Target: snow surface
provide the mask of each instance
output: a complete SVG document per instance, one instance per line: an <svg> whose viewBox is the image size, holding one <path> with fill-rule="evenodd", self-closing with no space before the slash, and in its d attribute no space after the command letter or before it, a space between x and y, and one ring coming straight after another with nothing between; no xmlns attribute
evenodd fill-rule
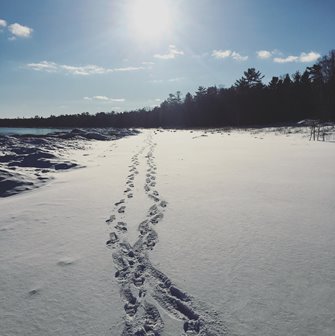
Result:
<svg viewBox="0 0 335 336"><path fill-rule="evenodd" d="M83 167L72 161L73 154L71 150L83 149L89 146L90 140L98 140L102 141L115 140L125 136L133 135L138 133L138 131L127 129L115 129L111 128L99 129L76 129L64 131L57 131L43 135L42 133L48 129L10 128L0 129L0 197L6 197L42 186L52 178L55 172L69 169Z"/></svg>
<svg viewBox="0 0 335 336"><path fill-rule="evenodd" d="M308 141L308 134L282 134L273 130L267 132L179 131L148 131L112 142L92 142L88 148L74 151L73 159L85 168L58 174L52 182L39 189L0 200L0 335L183 335L333 335L335 331L335 247L334 243L335 157L333 143Z"/></svg>

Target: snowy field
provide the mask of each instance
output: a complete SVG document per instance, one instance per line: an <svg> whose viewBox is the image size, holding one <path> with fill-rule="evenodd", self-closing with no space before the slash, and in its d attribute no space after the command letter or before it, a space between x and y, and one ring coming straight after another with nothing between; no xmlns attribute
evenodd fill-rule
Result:
<svg viewBox="0 0 335 336"><path fill-rule="evenodd" d="M164 131L144 130L139 135L125 137L115 141L91 141L80 147L80 141L63 157L81 167L57 174L41 188L0 199L0 336L91 335L206 335L329 336L335 334L335 206L335 159L334 142L309 142L307 133L285 133L274 130L250 131Z"/></svg>

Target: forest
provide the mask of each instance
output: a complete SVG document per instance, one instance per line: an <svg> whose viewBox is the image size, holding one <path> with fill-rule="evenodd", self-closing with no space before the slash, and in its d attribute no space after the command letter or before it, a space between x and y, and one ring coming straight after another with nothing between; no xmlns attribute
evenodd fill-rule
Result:
<svg viewBox="0 0 335 336"><path fill-rule="evenodd" d="M304 119L312 119L322 121L335 121L335 49L322 57L312 66L306 68L302 73L298 71L291 75L287 74L272 78L268 84L263 83L264 76L254 68L247 69L241 78L237 80L230 88L220 88L213 86L207 88L200 86L194 94L188 93L183 97L180 91L169 95L167 99L158 106L151 109L141 109L119 113L113 112L100 112L93 114L86 112L79 114L42 117L7 119L0 119L0 127L142 127L146 128L155 127L179 128L214 127L237 127L270 125L297 122Z"/></svg>

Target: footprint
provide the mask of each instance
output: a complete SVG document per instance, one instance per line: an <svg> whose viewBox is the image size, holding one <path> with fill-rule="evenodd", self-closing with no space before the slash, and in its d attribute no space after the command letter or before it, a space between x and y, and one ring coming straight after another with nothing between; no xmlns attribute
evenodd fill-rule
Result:
<svg viewBox="0 0 335 336"><path fill-rule="evenodd" d="M154 205L150 207L149 211L149 215L152 216L157 214L159 210L158 209L157 205Z"/></svg>
<svg viewBox="0 0 335 336"><path fill-rule="evenodd" d="M142 276L138 276L140 277L135 277L133 278L133 282L136 287L140 287L143 286L144 282L145 282L145 278ZM139 294L140 298L143 295L142 291L140 291Z"/></svg>
<svg viewBox="0 0 335 336"><path fill-rule="evenodd" d="M141 235L145 235L149 230L149 224L148 220L146 220L140 223L138 228L140 232Z"/></svg>
<svg viewBox="0 0 335 336"><path fill-rule="evenodd" d="M152 194L147 195L155 201L155 202L159 202L161 200L159 198Z"/></svg>
<svg viewBox="0 0 335 336"><path fill-rule="evenodd" d="M164 326L164 323L157 308L152 304L145 301L143 305L144 313L142 317L141 315L141 321L143 324L142 329L141 329L134 335L155 335L159 336L163 330Z"/></svg>
<svg viewBox="0 0 335 336"><path fill-rule="evenodd" d="M109 219L106 220L106 223L110 223L114 221L116 219L115 215L111 215Z"/></svg>
<svg viewBox="0 0 335 336"><path fill-rule="evenodd" d="M111 232L113 233L110 233L110 241L109 239L106 243L106 245L111 246L115 244L115 243L119 241L119 239L115 232Z"/></svg>
<svg viewBox="0 0 335 336"><path fill-rule="evenodd" d="M124 201L126 200L122 199L121 200L115 203L114 205L117 206L126 202Z"/></svg>
<svg viewBox="0 0 335 336"><path fill-rule="evenodd" d="M151 218L150 222L153 224L157 224L163 217L163 214L161 213L156 215L152 218Z"/></svg>
<svg viewBox="0 0 335 336"><path fill-rule="evenodd" d="M199 334L200 330L200 328L201 324L199 320L190 320L185 322L183 327L185 332L189 335L195 334Z"/></svg>
<svg viewBox="0 0 335 336"><path fill-rule="evenodd" d="M126 196L129 198L133 198L133 193L130 193Z"/></svg>
<svg viewBox="0 0 335 336"><path fill-rule="evenodd" d="M124 309L127 315L131 317L132 317L136 314L138 306L137 304L126 303L124 306Z"/></svg>
<svg viewBox="0 0 335 336"><path fill-rule="evenodd" d="M121 206L118 210L118 214L119 212L120 214L125 212L126 207L125 206Z"/></svg>
<svg viewBox="0 0 335 336"><path fill-rule="evenodd" d="M118 222L115 226L115 227L117 230L122 232L127 231L127 224L124 222Z"/></svg>
<svg viewBox="0 0 335 336"><path fill-rule="evenodd" d="M40 289L36 288L37 289L33 289L28 292L30 296L32 296L38 294L40 291Z"/></svg>
<svg viewBox="0 0 335 336"><path fill-rule="evenodd" d="M67 266L72 265L75 261L75 259L71 258L66 258L68 257L64 258L58 261L57 264L57 265L62 266Z"/></svg>
<svg viewBox="0 0 335 336"><path fill-rule="evenodd" d="M157 233L152 229L150 229L149 233L147 235L144 240L143 244L147 246L151 251L156 244L158 237Z"/></svg>

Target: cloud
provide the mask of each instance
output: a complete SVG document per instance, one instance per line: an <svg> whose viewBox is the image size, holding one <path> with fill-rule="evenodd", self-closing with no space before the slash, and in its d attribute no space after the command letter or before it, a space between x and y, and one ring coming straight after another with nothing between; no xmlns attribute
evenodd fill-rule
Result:
<svg viewBox="0 0 335 336"><path fill-rule="evenodd" d="M125 102L125 99L123 98L111 98L106 96L98 95L97 96L89 97L87 97L87 96L83 98L84 100L91 101L108 102Z"/></svg>
<svg viewBox="0 0 335 336"><path fill-rule="evenodd" d="M237 52L230 50L213 50L212 55L214 58L219 59L231 58L236 61L246 61L248 58L248 56L243 56L241 55Z"/></svg>
<svg viewBox="0 0 335 336"><path fill-rule="evenodd" d="M54 72L63 73L82 76L87 76L91 75L104 74L116 72L129 72L133 71L144 70L146 67L133 67L111 68L107 68L96 65L76 66L60 64L53 62L45 61L37 63L30 63L25 65L30 69L37 71Z"/></svg>
<svg viewBox="0 0 335 336"><path fill-rule="evenodd" d="M154 57L160 59L168 60L170 59L174 59L178 56L184 55L184 52L180 50L177 49L175 45L169 45L169 49L167 53L165 54L155 54Z"/></svg>
<svg viewBox="0 0 335 336"><path fill-rule="evenodd" d="M290 63L294 62L307 63L315 61L321 56L320 54L313 51L312 51L308 53L302 52L299 56L295 55L291 55L284 57L282 53L276 49L272 51L262 50L260 50L256 52L258 58L263 59L263 60L273 58L273 62L278 63Z"/></svg>
<svg viewBox="0 0 335 336"><path fill-rule="evenodd" d="M39 63L33 63L27 64L27 67L36 71L54 72L56 72L58 69L58 65L55 63L53 62L43 61Z"/></svg>
<svg viewBox="0 0 335 336"><path fill-rule="evenodd" d="M26 26L22 25L18 23L15 23L8 26L8 29L12 35L11 39L16 39L17 37L22 38L28 38L32 35L33 29Z"/></svg>
<svg viewBox="0 0 335 336"><path fill-rule="evenodd" d="M125 67L110 69L108 69L110 73L111 72L129 72L134 71L143 70L146 68L144 67L133 67L129 66L131 67Z"/></svg>
<svg viewBox="0 0 335 336"><path fill-rule="evenodd" d="M62 65L58 65L58 70L63 70L67 73L75 75L85 76L97 74L102 74L106 73L111 72L110 69L108 69L95 65L78 66Z"/></svg>
<svg viewBox="0 0 335 336"><path fill-rule="evenodd" d="M0 32L2 27L3 28L7 27L7 23L4 19L0 19Z"/></svg>
<svg viewBox="0 0 335 336"><path fill-rule="evenodd" d="M275 62L278 63L285 63L296 62L300 59L299 58L298 56L294 56L290 55L292 56L282 57L276 57L272 60Z"/></svg>
<svg viewBox="0 0 335 336"><path fill-rule="evenodd" d="M273 52L265 50L259 50L261 51L257 51L256 53L258 57L258 58L263 59L268 59L272 57L273 53Z"/></svg>
<svg viewBox="0 0 335 336"><path fill-rule="evenodd" d="M232 53L231 50L215 50L212 52L212 56L218 59L222 59L230 57L231 53Z"/></svg>
<svg viewBox="0 0 335 336"><path fill-rule="evenodd" d="M242 56L238 53L236 52L232 52L232 55L231 56L234 60L239 61L246 61L248 58L248 56Z"/></svg>
<svg viewBox="0 0 335 336"><path fill-rule="evenodd" d="M308 53L301 53L300 57L300 61L305 63L312 62L313 62L320 58L321 56L320 54L312 51Z"/></svg>
<svg viewBox="0 0 335 336"><path fill-rule="evenodd" d="M308 53L303 52L298 56L291 55L286 57L275 57L273 60L274 62L279 63L289 63L294 62L307 63L316 61L317 59L321 57L322 56L318 53L312 51Z"/></svg>

